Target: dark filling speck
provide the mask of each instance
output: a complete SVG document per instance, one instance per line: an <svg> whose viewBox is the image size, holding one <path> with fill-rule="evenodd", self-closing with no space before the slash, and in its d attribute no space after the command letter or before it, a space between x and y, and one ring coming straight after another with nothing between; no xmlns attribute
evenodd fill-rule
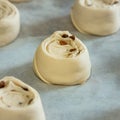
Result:
<svg viewBox="0 0 120 120"><path fill-rule="evenodd" d="M10 91L15 92L17 91L13 89Z"/></svg>
<svg viewBox="0 0 120 120"><path fill-rule="evenodd" d="M29 95L26 95L26 98L29 98Z"/></svg>
<svg viewBox="0 0 120 120"><path fill-rule="evenodd" d="M120 2L118 1L114 1L113 5L114 4L116 4Z"/></svg>
<svg viewBox="0 0 120 120"><path fill-rule="evenodd" d="M5 83L6 82L2 81L0 83L0 88L4 88L5 87Z"/></svg>
<svg viewBox="0 0 120 120"><path fill-rule="evenodd" d="M75 36L73 35L69 37L73 40L75 40Z"/></svg>
<svg viewBox="0 0 120 120"><path fill-rule="evenodd" d="M29 89L25 87L21 87L23 90L28 91L29 91Z"/></svg>
<svg viewBox="0 0 120 120"><path fill-rule="evenodd" d="M66 41L60 40L59 43L61 45L67 45L68 43Z"/></svg>
<svg viewBox="0 0 120 120"><path fill-rule="evenodd" d="M68 51L72 52L76 51L76 48L72 48L74 49L71 49Z"/></svg>
<svg viewBox="0 0 120 120"><path fill-rule="evenodd" d="M28 105L31 104L31 103L33 100L34 99L30 99L28 103Z"/></svg>
<svg viewBox="0 0 120 120"><path fill-rule="evenodd" d="M17 104L21 105L24 103L20 102Z"/></svg>
<svg viewBox="0 0 120 120"><path fill-rule="evenodd" d="M63 34L62 36L63 38L67 38L69 36L67 34Z"/></svg>

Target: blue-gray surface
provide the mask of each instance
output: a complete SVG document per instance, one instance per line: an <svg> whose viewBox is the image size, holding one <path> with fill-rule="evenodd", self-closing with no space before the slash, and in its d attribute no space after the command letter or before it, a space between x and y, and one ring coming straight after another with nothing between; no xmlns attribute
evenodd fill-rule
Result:
<svg viewBox="0 0 120 120"><path fill-rule="evenodd" d="M89 35L83 35L78 32L77 31L72 24L70 18L70 10L75 0L34 0L27 3L16 4L20 12L21 16L21 29L20 33L18 37L14 42L7 46L0 48L0 78L10 75L17 77L33 87L41 93L41 97L46 117L47 120L120 120L120 31L113 35L104 37L97 37ZM91 77L86 84L82 85L72 86L62 86L48 85L39 80L35 75L32 68L32 62L35 51L40 42L57 30L68 30L79 37L87 46L90 54L92 65L92 73Z"/></svg>

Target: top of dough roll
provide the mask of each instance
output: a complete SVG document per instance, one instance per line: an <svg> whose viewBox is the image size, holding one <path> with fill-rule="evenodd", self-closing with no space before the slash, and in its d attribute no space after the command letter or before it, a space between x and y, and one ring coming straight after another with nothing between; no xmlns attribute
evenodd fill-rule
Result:
<svg viewBox="0 0 120 120"><path fill-rule="evenodd" d="M80 46L81 45L77 44L78 43L74 40L77 39L76 37L67 31L61 32L63 31L58 31L56 32L48 39L48 43L46 45L46 52L53 57L58 58L70 58L78 56L80 52L84 49L82 45Z"/></svg>
<svg viewBox="0 0 120 120"><path fill-rule="evenodd" d="M45 120L45 116L42 105L41 100L39 94L35 89L16 78L11 76L7 76L0 80L0 120Z"/></svg>
<svg viewBox="0 0 120 120"><path fill-rule="evenodd" d="M25 107L31 105L35 97L30 87L29 87L21 82L17 80L17 81L16 83L16 78L12 77L7 77L3 78L0 82L0 107L11 108L20 108Z"/></svg>

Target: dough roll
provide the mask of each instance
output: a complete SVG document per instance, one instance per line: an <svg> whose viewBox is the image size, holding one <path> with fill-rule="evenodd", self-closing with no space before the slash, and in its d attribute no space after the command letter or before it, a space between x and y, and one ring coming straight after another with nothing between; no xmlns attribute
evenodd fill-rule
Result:
<svg viewBox="0 0 120 120"><path fill-rule="evenodd" d="M120 4L119 0L76 0L76 1L72 9L71 14L72 21L75 26L80 32L85 33L91 34L104 36L105 35L109 35L114 33L118 31L120 27Z"/></svg>
<svg viewBox="0 0 120 120"><path fill-rule="evenodd" d="M45 116L43 110L40 98L38 92L34 89L21 81L16 78L12 77L6 77L0 80L0 120L45 120Z"/></svg>
<svg viewBox="0 0 120 120"><path fill-rule="evenodd" d="M88 51L85 45L76 37L67 31L58 31L54 33L49 37L42 42L38 48L34 57L34 70L38 77L42 79L44 82L54 84L67 85L71 85L80 84L84 82L89 78L91 69L91 65Z"/></svg>
<svg viewBox="0 0 120 120"><path fill-rule="evenodd" d="M20 18L18 9L11 3L9 1L5 0L0 0L0 12L1 10L0 15L0 46L2 46L6 45L14 40L15 40L15 39L17 36L19 32L20 26Z"/></svg>

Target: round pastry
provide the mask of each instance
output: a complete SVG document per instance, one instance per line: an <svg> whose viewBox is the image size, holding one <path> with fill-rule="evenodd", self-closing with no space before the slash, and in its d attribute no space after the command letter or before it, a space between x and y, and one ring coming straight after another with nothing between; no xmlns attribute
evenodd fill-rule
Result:
<svg viewBox="0 0 120 120"><path fill-rule="evenodd" d="M71 14L72 21L75 26L80 32L85 33L97 35L109 35L118 31L120 27L120 5L119 0L76 0L76 1L72 9Z"/></svg>
<svg viewBox="0 0 120 120"><path fill-rule="evenodd" d="M3 46L13 41L17 36L19 32L20 27L19 12L18 10L13 4L6 0L0 0L0 12L1 10L0 19L0 46Z"/></svg>
<svg viewBox="0 0 120 120"><path fill-rule="evenodd" d="M45 120L45 118L41 102L38 92L34 89L21 81L16 78L12 77L6 77L0 80L0 120Z"/></svg>
<svg viewBox="0 0 120 120"><path fill-rule="evenodd" d="M91 70L91 65L87 48L86 47L79 39L67 31L57 31L52 35L42 42L38 48L34 57L34 70L38 77L42 79L44 82L54 84L67 85L71 85L80 84L84 82L89 78Z"/></svg>

